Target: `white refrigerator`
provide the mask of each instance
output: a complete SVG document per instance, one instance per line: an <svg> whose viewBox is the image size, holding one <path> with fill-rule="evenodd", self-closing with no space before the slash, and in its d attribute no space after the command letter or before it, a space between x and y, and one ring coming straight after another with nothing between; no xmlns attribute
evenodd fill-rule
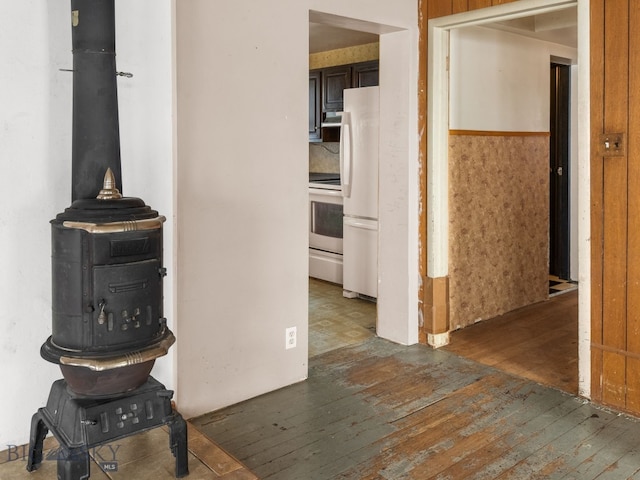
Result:
<svg viewBox="0 0 640 480"><path fill-rule="evenodd" d="M352 298L361 295L377 298L378 270L378 166L379 132L379 87L344 89L344 105L342 117L340 143L340 160L342 191L344 199L343 236L343 296Z"/></svg>

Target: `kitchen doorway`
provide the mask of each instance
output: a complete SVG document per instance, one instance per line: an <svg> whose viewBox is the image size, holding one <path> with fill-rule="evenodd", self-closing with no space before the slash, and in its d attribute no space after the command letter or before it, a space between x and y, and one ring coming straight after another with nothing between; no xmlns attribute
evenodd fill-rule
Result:
<svg viewBox="0 0 640 480"><path fill-rule="evenodd" d="M429 129L428 174L430 186L429 197L429 223L433 230L428 233L429 276L434 278L448 276L451 282L459 263L450 260L451 249L461 231L451 233L451 215L455 215L455 202L450 206L447 196L447 187L450 177L452 147L450 134L462 138L461 145L485 144L494 155L506 144L507 150L517 144L535 149L532 143L543 143L524 139L543 133L542 129L529 129L520 127L478 128L463 126L451 126L448 99L458 97L449 91L457 87L454 72L456 59L449 56L449 39L465 28L485 28L490 25L503 30L513 30L527 24L529 18L552 14L557 18L565 10L576 8L577 2L559 1L524 1L434 20L430 23L429 42ZM581 295L579 312L580 320L579 348L580 352L580 393L588 395L589 384L583 380L589 378L588 332L589 318L587 297ZM582 193L577 202L579 211L588 212L588 129L581 125L579 135L581 158L586 160L579 168L582 175L576 177L582 188ZM527 238L517 238L522 230L512 224L513 238L496 237L493 247L499 251L510 244L518 245ZM583 236L579 243L581 279L588 279L588 239ZM512 285L501 282L503 273L512 273L507 269L499 272L498 278L486 278L482 287L486 290L495 287L496 292L507 291ZM581 29L578 41L581 51L586 43L588 49L588 29ZM582 85L588 78L588 58L581 57L586 66L580 75ZM588 108L588 89L584 89L580 97L581 108ZM498 222L508 215L509 210L496 209L493 214ZM582 8L582 13L578 12L578 17L582 18L581 26L588 25L588 9ZM509 85L500 91L500 85L494 85L506 100L509 96ZM588 232L587 217L582 217L581 232ZM509 171L497 165L496 175L508 175ZM474 104L467 98L462 98L460 104ZM482 192L478 193L477 201L482 204ZM452 288L450 301L455 301L455 293ZM528 267L524 261L521 272L525 272ZM456 114L455 105L451 109L452 118ZM491 210L485 210L483 215L492 215ZM539 251L532 260L541 259ZM500 52L491 52L501 60ZM481 246L473 245L470 253ZM581 113L582 118L588 118L588 113ZM548 173L548 160L543 170ZM508 137L524 137L513 141ZM527 203L526 195L520 201ZM587 289L588 285L581 285L581 289ZM522 167L529 168L530 164L526 163ZM457 326L452 322L451 326L454 330ZM447 67L451 63L451 73ZM475 298L467 298L472 303ZM492 115L486 112L485 118ZM526 228L522 222L519 227ZM541 255L548 255L548 250ZM492 48L485 45L488 51Z"/></svg>
<svg viewBox="0 0 640 480"><path fill-rule="evenodd" d="M310 243L309 284L309 358L342 347L359 343L375 335L377 314L375 298L368 298L348 292L343 294L343 281L347 281L343 257L352 254L353 246L343 239L342 213L345 200L340 196L340 232L339 247L328 251L316 242L319 218L316 199L322 192L334 195L343 193L344 180L342 174L340 123L342 112L347 110L343 92L347 89L377 86L379 75L379 35L325 22L327 18L310 14L309 31L309 134L310 238L315 243ZM325 186L318 181L329 177L337 179L336 185ZM373 188L377 205L377 171ZM365 180L361 177L351 179L355 183ZM334 189L327 192L326 188Z"/></svg>

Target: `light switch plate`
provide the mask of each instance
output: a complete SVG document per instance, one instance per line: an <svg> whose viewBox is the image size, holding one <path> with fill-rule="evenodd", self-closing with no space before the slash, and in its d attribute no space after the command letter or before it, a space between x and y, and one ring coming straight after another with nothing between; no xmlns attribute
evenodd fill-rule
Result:
<svg viewBox="0 0 640 480"><path fill-rule="evenodd" d="M605 133L600 135L599 142L599 152L602 157L611 157L626 156L626 133Z"/></svg>

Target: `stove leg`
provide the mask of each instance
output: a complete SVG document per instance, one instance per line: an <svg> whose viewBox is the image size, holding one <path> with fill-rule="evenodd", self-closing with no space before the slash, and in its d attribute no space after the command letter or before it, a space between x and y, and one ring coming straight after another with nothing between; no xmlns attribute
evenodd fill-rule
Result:
<svg viewBox="0 0 640 480"><path fill-rule="evenodd" d="M90 476L90 471L89 454L88 449L83 448L68 450L62 447L61 447L58 454L57 467L57 474L58 480L87 480Z"/></svg>
<svg viewBox="0 0 640 480"><path fill-rule="evenodd" d="M27 471L31 472L38 468L43 458L43 443L48 431L39 411L33 415L31 425L29 449L28 454Z"/></svg>
<svg viewBox="0 0 640 480"><path fill-rule="evenodd" d="M170 431L170 448L176 460L175 474L176 478L181 478L189 474L188 467L188 455L187 432L187 427L185 421L180 414L175 413L171 416L173 417L168 423Z"/></svg>

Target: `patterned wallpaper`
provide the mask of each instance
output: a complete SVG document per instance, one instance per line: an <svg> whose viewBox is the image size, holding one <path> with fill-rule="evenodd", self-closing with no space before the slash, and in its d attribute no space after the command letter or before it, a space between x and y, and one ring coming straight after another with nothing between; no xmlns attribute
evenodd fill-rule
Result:
<svg viewBox="0 0 640 480"><path fill-rule="evenodd" d="M549 136L500 136L495 134L490 136L466 135L449 135L449 222L450 324L452 330L469 325L548 298L549 164Z"/></svg>
<svg viewBox="0 0 640 480"><path fill-rule="evenodd" d="M379 59L379 42L374 43L321 52L309 55L309 69L312 70L316 69L375 60Z"/></svg>

